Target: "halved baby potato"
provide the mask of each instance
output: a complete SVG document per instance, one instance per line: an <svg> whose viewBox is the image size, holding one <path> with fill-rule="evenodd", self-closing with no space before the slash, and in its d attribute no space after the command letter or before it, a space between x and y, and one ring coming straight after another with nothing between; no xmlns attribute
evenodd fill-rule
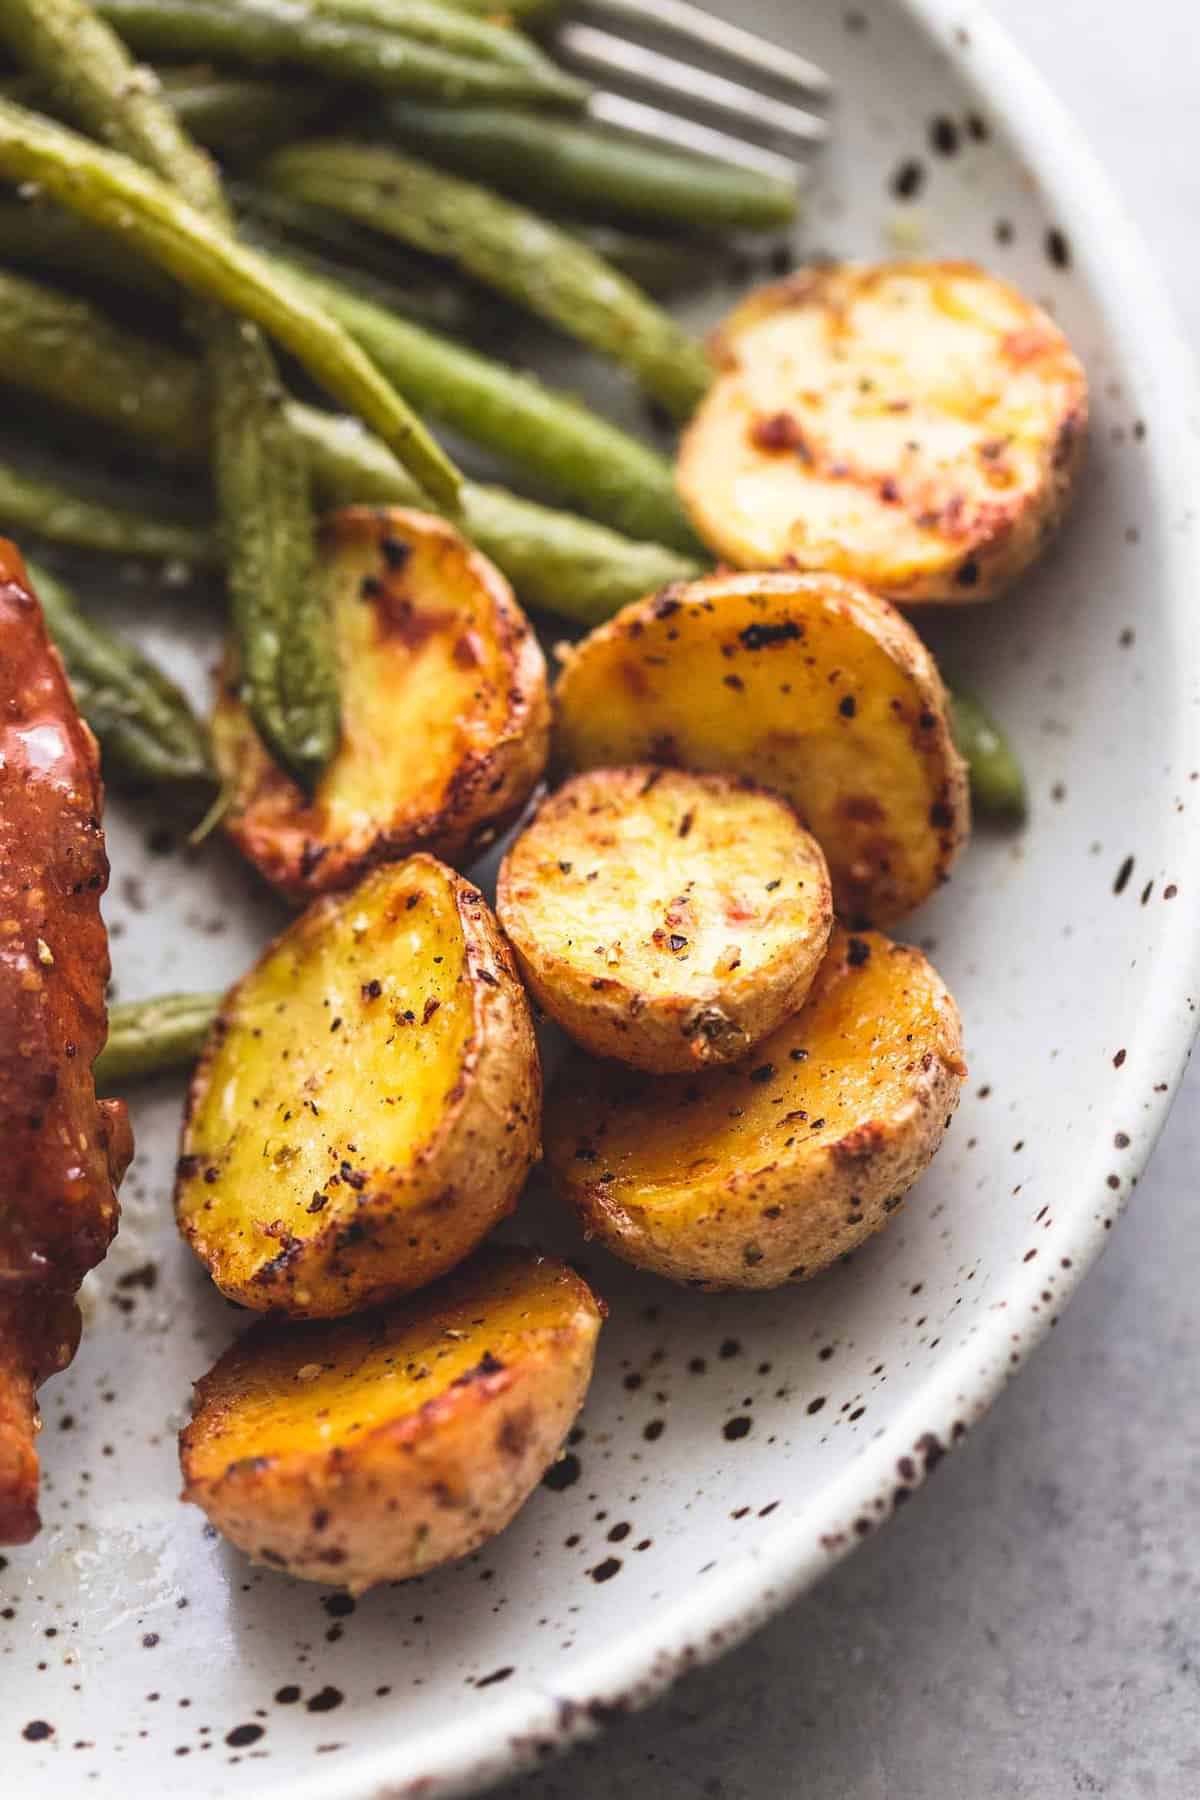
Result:
<svg viewBox="0 0 1200 1800"><path fill-rule="evenodd" d="M268 754L231 682L224 682L212 723L215 759L232 797L225 828L251 863L281 892L296 902L350 885L370 867L423 847L449 860L462 860L486 844L514 817L542 773L548 749L549 717L544 659L530 626L500 572L441 518L404 509L355 507L335 513L324 524L322 569L331 608L342 713L342 742L310 798Z"/></svg>
<svg viewBox="0 0 1200 1800"><path fill-rule="evenodd" d="M791 566L850 575L902 604L989 599L1033 560L1064 511L1084 451L1089 403L1085 373L1057 324L1007 283L966 262L902 262L874 266L836 265L809 270L756 293L736 308L714 339L714 354L722 372L698 410L681 445L679 490L699 533L721 557L741 567Z"/></svg>
<svg viewBox="0 0 1200 1800"><path fill-rule="evenodd" d="M493 915L476 889L429 855L421 854L371 873L354 891L317 902L277 939L222 1003L193 1079L177 1174L176 1205L180 1229L224 1293L250 1308L307 1317L337 1316L423 1286L459 1263L512 1207L538 1150L542 1079L528 1003Z"/></svg>
<svg viewBox="0 0 1200 1800"><path fill-rule="evenodd" d="M499 874L496 909L532 994L552 1017L583 1047L647 1071L670 1073L736 1060L799 1006L813 982L832 929L832 908L826 860L787 802L739 778L642 766L595 770L574 777L545 802L506 855Z"/></svg>
<svg viewBox="0 0 1200 1800"><path fill-rule="evenodd" d="M555 1190L577 1213L587 1233L623 1259L671 1279L712 1289L769 1287L814 1276L887 1222L936 1151L955 1108L965 1074L958 1009L922 954L872 932L854 936L839 927L806 1004L739 1066L686 1079L637 1077L615 1065L577 1059L565 1067L550 1097L545 1124L546 1159Z"/></svg>
<svg viewBox="0 0 1200 1800"><path fill-rule="evenodd" d="M775 573L716 577L671 587L627 607L569 651L555 693L560 751L576 769L648 761L739 774L783 794L819 843L829 864L835 908L848 922L888 923L916 907L944 879L969 830L966 772L952 740L946 692L928 650L900 614L865 589L835 577Z"/></svg>
<svg viewBox="0 0 1200 1800"><path fill-rule="evenodd" d="M472 1551L508 1524L557 1454L587 1392L603 1310L583 1280L562 1263L524 1250L489 1248L437 1287L372 1315L318 1326L262 1321L232 1346L195 1388L192 1419L179 1440L185 1499L199 1505L218 1529L254 1559L297 1576L362 1591L379 1582L407 1578Z"/></svg>

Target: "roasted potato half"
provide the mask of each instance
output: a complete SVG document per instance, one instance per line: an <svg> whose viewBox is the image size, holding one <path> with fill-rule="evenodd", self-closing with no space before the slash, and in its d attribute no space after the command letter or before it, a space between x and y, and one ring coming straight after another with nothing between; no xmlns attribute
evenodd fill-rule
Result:
<svg viewBox="0 0 1200 1800"><path fill-rule="evenodd" d="M432 1290L370 1315L318 1326L262 1321L229 1350L195 1388L192 1419L179 1440L185 1499L199 1505L218 1529L254 1559L303 1578L364 1590L381 1581L404 1579L471 1552L510 1522L557 1453L587 1393L602 1310L584 1281L562 1263L523 1250L490 1248Z"/></svg>
<svg viewBox="0 0 1200 1800"><path fill-rule="evenodd" d="M577 769L647 761L737 773L787 797L823 850L830 870L835 908L849 922L888 923L916 907L942 881L968 832L969 816L964 767L952 741L946 692L931 657L911 627L888 603L839 578L776 573L717 577L672 587L627 607L568 652L556 692L560 751Z"/></svg>
<svg viewBox="0 0 1200 1800"><path fill-rule="evenodd" d="M870 266L837 265L813 269L756 293L736 308L714 340L720 374L682 441L678 489L699 532L720 556L742 567L792 566L851 575L899 603L954 602L990 598L1018 576L1040 550L1065 508L1084 451L1088 411L1087 377L1058 325L1012 287L968 262L906 262Z"/></svg>
<svg viewBox="0 0 1200 1800"><path fill-rule="evenodd" d="M274 942L221 1006L193 1079L177 1174L176 1207L181 1230L222 1291L246 1307L304 1317L338 1316L425 1285L459 1263L512 1207L538 1148L542 1080L528 1004L505 943L483 898L471 885L429 855L419 854L370 874L354 891L317 902Z"/></svg>
<svg viewBox="0 0 1200 1800"><path fill-rule="evenodd" d="M416 511L355 507L333 514L324 525L322 565L333 623L342 714L341 744L310 799L269 755L254 729L232 680L224 681L212 724L215 759L232 797L225 828L250 862L284 895L296 902L351 885L370 867L420 848L460 861L488 842L513 818L542 773L548 749L549 717L544 659L530 626L500 572L443 520Z"/></svg>
<svg viewBox="0 0 1200 1800"><path fill-rule="evenodd" d="M820 966L833 920L825 856L785 800L738 778L643 766L592 771L576 776L549 798L510 849L500 869L496 907L528 986L545 1010L584 1048L654 1073L682 1072L738 1059L801 1004Z"/></svg>
<svg viewBox="0 0 1200 1800"><path fill-rule="evenodd" d="M964 1073L958 1010L923 955L874 933L853 935L838 927L808 1001L742 1064L687 1079L635 1077L615 1064L577 1060L565 1067L548 1104L544 1140L553 1187L578 1214L588 1234L628 1261L674 1280L709 1288L764 1288L812 1277L884 1225L937 1150L958 1100Z"/></svg>

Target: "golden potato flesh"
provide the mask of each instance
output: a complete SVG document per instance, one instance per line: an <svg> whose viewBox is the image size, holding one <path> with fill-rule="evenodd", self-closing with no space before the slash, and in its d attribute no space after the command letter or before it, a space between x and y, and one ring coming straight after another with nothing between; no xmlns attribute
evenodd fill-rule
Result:
<svg viewBox="0 0 1200 1800"><path fill-rule="evenodd" d="M1010 286L969 263L915 263L814 268L758 293L737 308L716 337L715 354L722 371L683 439L678 474L680 493L700 534L720 556L742 567L792 566L850 575L900 603L988 599L1017 576L1037 554L1065 507L1085 446L1088 410L1087 377L1057 324Z"/></svg>
<svg viewBox="0 0 1200 1800"><path fill-rule="evenodd" d="M368 867L421 848L456 861L488 842L515 814L542 773L547 753L549 721L544 658L529 625L501 574L443 520L413 511L359 507L332 514L323 532L323 567L333 622L342 718L341 744L310 799L268 755L231 683L226 683L212 722L217 767L234 796L225 827L247 858L285 895L297 901L351 885Z"/></svg>
<svg viewBox="0 0 1200 1800"><path fill-rule="evenodd" d="M510 849L499 874L497 910L529 987L544 1009L584 1048L654 1072L679 1072L739 1058L800 1005L813 982L830 934L832 909L825 857L784 800L737 778L644 766L593 771L574 777L549 799Z"/></svg>
<svg viewBox="0 0 1200 1800"><path fill-rule="evenodd" d="M513 1206L538 1146L542 1082L528 1004L494 919L477 890L430 856L420 854L371 874L352 892L316 903L276 940L224 1001L194 1077L177 1175L176 1204L180 1228L223 1292L248 1307L300 1316L336 1316L424 1285L458 1264Z"/></svg>
<svg viewBox="0 0 1200 1800"><path fill-rule="evenodd" d="M952 741L946 693L931 657L913 630L888 603L837 577L775 574L718 577L672 587L626 608L569 652L556 690L559 742L564 760L577 769L649 761L739 774L785 795L820 845L829 865L835 909L850 922L888 923L913 909L942 882L969 829L965 770Z"/></svg>
<svg viewBox="0 0 1200 1800"><path fill-rule="evenodd" d="M577 1213L589 1235L626 1260L677 1281L712 1288L763 1288L811 1277L881 1228L935 1153L957 1102L964 1074L958 1010L923 955L874 933L851 935L839 927L806 1004L738 1067L659 1081L579 1058L565 1068L550 1098L545 1125L546 1157L555 1189Z"/></svg>
<svg viewBox="0 0 1200 1800"><path fill-rule="evenodd" d="M234 1345L196 1386L192 1417L179 1440L185 1499L200 1506L215 1526L254 1559L303 1578L363 1590L381 1581L404 1579L470 1552L509 1523L558 1452L587 1392L602 1312L586 1284L564 1264L521 1250L488 1249L435 1288L367 1316L315 1326L264 1320Z"/></svg>

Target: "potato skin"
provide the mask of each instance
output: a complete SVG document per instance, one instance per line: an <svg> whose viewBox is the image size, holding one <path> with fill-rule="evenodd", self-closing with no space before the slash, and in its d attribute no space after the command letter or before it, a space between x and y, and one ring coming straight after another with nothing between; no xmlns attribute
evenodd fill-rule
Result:
<svg viewBox="0 0 1200 1800"><path fill-rule="evenodd" d="M450 861L467 860L513 820L543 772L550 738L545 661L528 621L499 571L441 518L405 509L353 507L332 514L323 525L324 568L331 598L342 705L342 742L310 800L267 753L229 679L223 683L212 726L217 766L234 793L225 828L246 857L274 887L296 904L351 885L371 867L423 847Z"/></svg>
<svg viewBox="0 0 1200 1800"><path fill-rule="evenodd" d="M343 1585L356 1594L381 1581L402 1580L469 1553L509 1523L558 1452L587 1392L603 1310L584 1282L564 1264L526 1251L490 1247L438 1286L380 1313L317 1327L260 1321L196 1384L192 1419L179 1438L184 1499L200 1506L218 1529L254 1559L303 1579ZM377 1377L385 1355L395 1359L386 1389ZM354 1431L355 1415L365 1409L370 1420ZM415 1359L427 1374L419 1382L411 1377Z"/></svg>
<svg viewBox="0 0 1200 1800"><path fill-rule="evenodd" d="M224 1293L252 1309L312 1318L342 1315L426 1285L456 1266L512 1208L538 1151L542 1076L529 1008L508 947L479 891L434 858L422 853L373 873L350 893L318 901L283 933L226 997L194 1075L182 1136L175 1195L179 1228Z"/></svg>
<svg viewBox="0 0 1200 1800"><path fill-rule="evenodd" d="M813 1277L881 1228L934 1155L958 1101L964 1075L959 1017L952 999L921 953L873 933L850 934L839 927L807 1004L740 1066L684 1080L649 1082L610 1065L578 1061L564 1069L550 1097L545 1124L546 1161L555 1190L579 1216L587 1233L623 1259L676 1281L709 1289L766 1288Z"/></svg>
<svg viewBox="0 0 1200 1800"><path fill-rule="evenodd" d="M833 923L826 859L785 800L737 777L640 766L578 774L547 800L504 858L497 883L497 912L534 998L575 1041L590 1051L651 1072L684 1072L738 1059L801 1004L816 975Z"/></svg>
<svg viewBox="0 0 1200 1800"><path fill-rule="evenodd" d="M846 574L903 605L983 600L998 594L1030 564L1060 521L1083 459L1088 421L1087 377L1057 324L1012 287L968 262L898 262L869 266L842 264L808 270L757 292L735 308L712 344L722 373L694 417L681 447L678 488L699 532L719 555L741 567L791 566Z"/></svg>
<svg viewBox="0 0 1200 1800"><path fill-rule="evenodd" d="M889 603L838 576L777 573L723 575L677 585L627 607L567 652L555 693L558 753L568 766L583 768L645 761L743 775L787 797L827 857L836 911L849 923L888 924L915 908L944 881L970 830L966 769L953 743L947 695L932 657L910 625Z"/></svg>

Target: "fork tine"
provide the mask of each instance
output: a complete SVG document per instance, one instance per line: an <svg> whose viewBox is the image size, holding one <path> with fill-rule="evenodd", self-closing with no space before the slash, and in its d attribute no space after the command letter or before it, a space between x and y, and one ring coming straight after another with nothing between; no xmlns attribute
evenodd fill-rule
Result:
<svg viewBox="0 0 1200 1800"><path fill-rule="evenodd" d="M824 99L831 97L833 85L828 75L814 63L749 31L712 15L689 0L585 0L586 11L607 15L609 19L668 34L704 47L733 62L813 98Z"/></svg>
<svg viewBox="0 0 1200 1800"><path fill-rule="evenodd" d="M684 99L708 113L735 120L742 129L763 132L806 146L822 142L828 134L828 126L821 117L751 89L741 83L711 73L584 24L567 23L559 29L554 43L563 59L585 73L610 78L619 77L669 103Z"/></svg>
<svg viewBox="0 0 1200 1800"><path fill-rule="evenodd" d="M698 122L621 95L598 91L589 96L588 116L598 123L677 147L690 152L747 168L800 185L805 171L791 158Z"/></svg>

